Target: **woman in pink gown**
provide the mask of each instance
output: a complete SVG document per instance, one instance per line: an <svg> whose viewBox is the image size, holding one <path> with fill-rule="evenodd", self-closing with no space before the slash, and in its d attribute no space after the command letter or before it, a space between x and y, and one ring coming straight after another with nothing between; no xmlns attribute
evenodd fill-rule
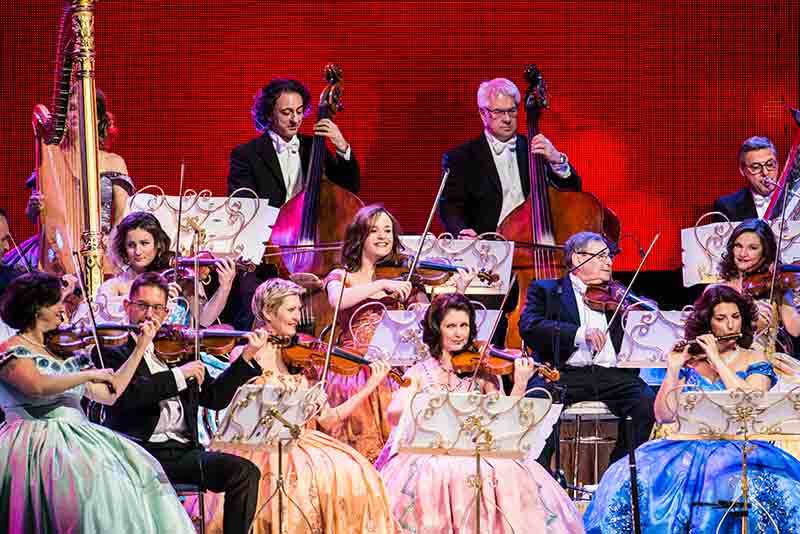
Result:
<svg viewBox="0 0 800 534"><path fill-rule="evenodd" d="M403 533L426 534L459 534L474 533L475 488L469 483L475 472L475 458L392 451L391 439L377 465L386 486L394 514ZM483 458L482 475L491 481L484 486L481 508L481 531L494 534L541 532L551 534L583 533L584 529L577 511L565 492L543 467L534 461L521 461L497 458ZM470 376L461 377L452 370L451 357L472 344L476 331L474 307L465 296L456 293L439 295L433 301L422 324L424 341L429 345L431 357L409 369L406 374L413 384L396 392L388 410L389 421L397 423L415 392L427 388L439 388L459 392L478 391L485 393L503 390L496 376L479 374L474 382ZM531 359L522 358L515 362L512 396L524 395L528 380L534 374Z"/></svg>
<svg viewBox="0 0 800 534"><path fill-rule="evenodd" d="M314 424L324 429L336 424L369 396L385 378L390 369L384 361L370 365L370 376L361 390L335 409L326 404L297 440L284 448L283 466L287 492L295 504L290 504L284 498L284 527L293 534L348 534L355 533L392 534L396 531L387 496L380 476L370 462L351 447L311 428ZM296 374L285 363L277 339L291 340L295 336L300 317L302 288L287 280L272 279L259 286L253 298L252 307L259 329L249 335L249 343L243 351L251 351L264 372L254 383L292 389L309 387L308 380L301 374ZM265 446L256 448L214 441L209 449L239 455L250 460L260 468L262 475L257 510L252 529L253 534L279 534L277 498L269 500L276 487L278 460L277 448ZM222 532L224 494L207 493L206 505L209 534ZM186 505L196 511L196 501Z"/></svg>

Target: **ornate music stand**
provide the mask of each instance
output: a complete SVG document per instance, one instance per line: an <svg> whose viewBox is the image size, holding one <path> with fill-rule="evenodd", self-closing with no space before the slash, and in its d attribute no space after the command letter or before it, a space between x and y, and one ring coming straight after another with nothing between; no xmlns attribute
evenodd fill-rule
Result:
<svg viewBox="0 0 800 534"><path fill-rule="evenodd" d="M800 440L800 387L788 392L734 391L711 391L693 390L687 391L691 386L681 386L669 392L675 411L678 428L667 439L686 440L718 440L741 441L741 456L742 460L741 482L734 499L730 502L719 503L728 505L725 513L722 517L716 531L720 533L726 517L734 513L741 516L743 534L748 534L749 507L754 506L763 512L779 533L778 525L768 511L750 491L747 467L747 456L759 445L753 440L768 441L780 440L785 441Z"/></svg>
<svg viewBox="0 0 800 534"><path fill-rule="evenodd" d="M475 457L475 475L468 479L468 484L475 489L474 506L469 505L461 522L463 528L467 523L471 511L474 507L475 533L481 533L481 507L484 482L481 471L482 459L489 458L521 459L538 456L544 446L545 442L560 414L561 406L553 403L549 393L541 388L535 388L536 392L542 394L540 398L505 396L496 392L488 394L448 392L439 388L430 387L414 394L399 423L398 438L393 445L396 450L409 453ZM504 521L508 522L502 509L495 505Z"/></svg>
<svg viewBox="0 0 800 534"><path fill-rule="evenodd" d="M284 497L299 510L309 528L313 528L310 521L297 503L286 490L286 482L283 471L284 447L291 447L293 443L301 434L302 428L310 418L315 415L326 400L325 392L319 387L297 389L266 385L245 384L239 388L212 441L212 445L217 442L245 450L272 448L277 448L278 467L275 488L263 504L262 508L268 504L277 496L279 532L284 532Z"/></svg>

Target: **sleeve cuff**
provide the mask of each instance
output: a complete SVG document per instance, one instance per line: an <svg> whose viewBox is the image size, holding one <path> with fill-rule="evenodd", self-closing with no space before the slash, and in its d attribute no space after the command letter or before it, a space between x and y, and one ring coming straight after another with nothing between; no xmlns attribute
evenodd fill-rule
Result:
<svg viewBox="0 0 800 534"><path fill-rule="evenodd" d="M186 379L183 374L178 367L171 368L177 386L178 392L184 391L187 387Z"/></svg>
<svg viewBox="0 0 800 534"><path fill-rule="evenodd" d="M568 161L565 161L565 163L550 163L551 168L555 174L559 177L563 179L569 178L571 174L570 166Z"/></svg>
<svg viewBox="0 0 800 534"><path fill-rule="evenodd" d="M336 153L346 161L350 161L351 157L351 147L349 144L347 148L345 151L341 151L337 149L336 148Z"/></svg>
<svg viewBox="0 0 800 534"><path fill-rule="evenodd" d="M581 325L577 330L575 335L574 346L576 347L580 347L584 345L586 341L585 337L586 327Z"/></svg>

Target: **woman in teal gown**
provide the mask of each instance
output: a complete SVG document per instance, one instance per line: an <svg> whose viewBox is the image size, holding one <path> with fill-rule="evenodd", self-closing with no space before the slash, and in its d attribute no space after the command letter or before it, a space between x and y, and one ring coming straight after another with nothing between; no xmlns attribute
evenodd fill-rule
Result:
<svg viewBox="0 0 800 534"><path fill-rule="evenodd" d="M642 532L649 534L720 533L742 533L741 518L728 512L729 505L741 495L742 441L698 440L687 441L660 439L645 443L636 450L637 472ZM767 391L776 383L776 375L761 351L751 349L755 308L750 300L727 286L710 286L695 304L695 310L687 321L685 338L697 340L705 359L697 359L688 354L688 347L681 352L669 353L667 373L655 402L655 414L660 423L668 423L674 420L676 397L669 392L681 386L714 391L733 389ZM767 442L752 441L753 448L747 457L750 498L758 501L763 508L750 504L747 530L764 534L800 534L800 461ZM625 534L633 531L631 519L631 489L628 459L614 463L604 475L584 518L587 534ZM739 340L718 341L719 336L741 333Z"/></svg>
<svg viewBox="0 0 800 534"><path fill-rule="evenodd" d="M89 422L81 409L80 400L83 395L103 404L113 404L126 387L159 326L154 321L143 325L135 352L118 371L92 368L89 356L81 354L65 358L51 352L46 345L46 334L58 326L64 313L59 278L42 273L20 275L7 289L0 304L2 319L20 332L0 347L0 403L8 421L0 430L0 532L12 534L83 533L195 533L194 529L157 461L137 445L112 431Z"/></svg>

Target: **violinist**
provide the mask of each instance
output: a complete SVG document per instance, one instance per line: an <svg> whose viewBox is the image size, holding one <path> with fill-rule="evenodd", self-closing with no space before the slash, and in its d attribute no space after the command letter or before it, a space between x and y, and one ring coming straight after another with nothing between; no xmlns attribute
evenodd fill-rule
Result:
<svg viewBox="0 0 800 534"><path fill-rule="evenodd" d="M777 149L769 138L758 136L753 136L744 141L738 152L739 173L746 179L748 185L738 191L721 197L714 202L713 210L725 214L730 221L736 222L756 218L763 218L767 211L772 193L776 187L780 168L777 157Z"/></svg>
<svg viewBox="0 0 800 534"><path fill-rule="evenodd" d="M322 433L306 428L296 442L285 450L283 465L289 467L285 475L291 482L286 488L294 504L285 508L286 522L295 534L373 532L381 534L394 534L394 524L381 479L371 463L354 449ZM296 336L302 304L300 297L305 290L291 281L275 278L262 283L257 289L252 302L252 306L258 328L248 336L248 345L242 349L236 349L232 356L234 367L244 356L259 363L262 373L253 383L293 388L308 387L308 379L292 367L281 346L273 339L291 339ZM214 451L235 453L259 466L262 473L257 512L253 525L253 534L267 534L278 531L277 499L271 499L278 459L274 448L250 449L220 443L214 445ZM364 401L386 376L390 369L387 363L378 361L370 365L370 377L362 389L344 403L334 408L327 404L311 423L324 429L347 417L353 408ZM223 499L212 495L206 498L206 508L210 516L206 532L217 533L230 512L226 505L223 513Z"/></svg>
<svg viewBox="0 0 800 534"><path fill-rule="evenodd" d="M528 139L517 133L518 117L521 96L518 87L508 79L498 78L480 83L477 94L477 106L484 130L480 136L447 152L443 158L443 167L451 171L439 204L439 218L447 231L460 238L473 238L482 233L496 231L500 222L530 194ZM538 133L531 144L531 154L541 154L549 163L547 170L548 179L560 189L581 190L581 181L565 154L556 149L550 140Z"/></svg>
<svg viewBox="0 0 800 534"><path fill-rule="evenodd" d="M199 406L219 411L228 406L239 386L262 372L250 353L245 354L214 379L200 360L192 360L171 369L156 356L153 344L149 343L128 387L108 413L104 425L134 439L159 461L171 482L197 484L211 491L225 493L225 534L247 534L255 511L260 473L251 462L234 455L206 451L199 445L197 422ZM124 303L129 324L140 325L153 322L160 326L167 314L168 283L160 274L146 271L133 280L129 296ZM122 365L137 344L137 336L132 333L122 347L105 349L102 354L107 364L115 369Z"/></svg>
<svg viewBox="0 0 800 534"><path fill-rule="evenodd" d="M623 422L627 415L632 416L634 435L630 437L637 446L648 439L654 422L652 389L638 376L638 369L622 369L617 367L617 355L623 339L622 315L618 313L610 327L608 322L614 311L599 312L588 305L584 298L588 288L608 284L612 276L613 253L603 236L590 232L580 232L569 238L564 246L565 264L569 273L559 280L536 280L528 289L526 306L520 321L520 334L528 346L536 350L543 362L554 364L561 372L560 384L566 389L564 401L566 405L582 401L603 401L620 420L618 438L610 458L613 462L626 454L627 439ZM557 437L552 435L540 459L547 466ZM555 344L559 346L558 354L553 353Z"/></svg>
<svg viewBox="0 0 800 534"><path fill-rule="evenodd" d="M751 486L759 502L759 513L731 514L732 506L716 504L735 502L741 497L742 441L720 439L655 439L642 445L636 450L641 520L644 532L755 532L760 529L783 533L795 530L800 522L800 494L796 491L800 480L800 462L767 441L750 441L751 447L747 453L747 478L758 483ZM666 375L655 402L655 412L660 423L675 422L677 413L677 395L685 390L714 392L739 390L746 393L766 392L777 382L774 371L761 349L752 346L754 305L749 298L726 286L713 285L698 298L686 323L685 337L698 343L701 360L692 355L690 347L669 351ZM604 475L584 518L587 534L609 533L609 525L631 525L629 459L623 459L610 466Z"/></svg>
<svg viewBox="0 0 800 534"><path fill-rule="evenodd" d="M797 301L793 287L800 287L800 279L796 284L784 283L800 275L796 273L788 273L788 277L778 276L774 293L778 307L778 317L773 317L773 308L769 300L772 278L771 274L777 254L777 245L775 236L768 223L761 219L752 219L740 223L733 231L728 240L719 268L719 273L724 283L740 292L748 293L755 299L758 310L756 317L756 344L764 348L769 344L767 330L775 318L792 337L800 336L800 312L797 308Z"/></svg>
<svg viewBox="0 0 800 534"><path fill-rule="evenodd" d="M383 309L401 309L415 302L428 302L422 287L412 287L412 282L375 277L379 265L397 260L403 248L399 238L399 226L394 216L381 206L371 205L360 209L347 229L342 250L342 269L333 270L325 280L330 305L335 307L346 270L347 276L339 317L339 345L358 349L369 341ZM394 384L388 382L377 389L369 401L357 407L349 417L330 430L331 435L355 448L370 460L374 460L381 451L390 430L385 414ZM329 392L329 400L333 406L337 406L363 387L368 376L363 372L355 377L332 377ZM459 291L464 291L475 272L461 271L454 277ZM356 332L358 339L353 338L351 331Z"/></svg>
<svg viewBox="0 0 800 534"><path fill-rule="evenodd" d="M131 212L120 222L113 236L112 243L113 256L122 269L120 273L104 282L99 288L97 301L107 307L109 303L118 302L128 295L133 280L144 272L160 272L170 269L170 239L154 215L144 212ZM202 304L198 319L200 325L205 327L213 324L223 310L231 290L236 273L236 269L232 260L227 257L218 263L216 269L219 276L219 286L211 298L207 299L201 283L199 299ZM170 300L182 296L182 289L177 283L171 283L169 289ZM167 321L173 323L188 323L188 315L181 317L178 309ZM102 319L119 320L119 317L103 316Z"/></svg>
<svg viewBox="0 0 800 534"><path fill-rule="evenodd" d="M260 198L268 200L272 206L280 207L302 190L310 159L313 137L299 133L304 117L311 111L311 97L307 88L301 83L293 79L277 78L271 81L256 95L251 113L255 128L262 136L233 148L231 153L228 180L228 194L232 194L239 188L251 188ZM329 119L322 119L314 125L313 134L329 139L336 149L335 157L326 150L324 161L325 174L330 180L354 193L360 190L360 171L350 145L334 122ZM246 192L238 195L248 196Z"/></svg>
<svg viewBox="0 0 800 534"><path fill-rule="evenodd" d="M471 507L477 494L467 480L475 474L475 461L473 457L396 452L390 441L376 464L382 475L395 516L401 526L401 533L430 532L444 533L473 532L463 528L465 511ZM541 465L532 458L521 461L504 458L493 458L487 463L492 482L491 491L482 492L482 532L503 533L536 531L533 525L545 525L548 533L583 533L579 515L566 493ZM479 370L476 379L472 381L472 373L457 374L454 367L459 354L472 345L477 331L474 307L463 294L439 294L433 300L421 324L425 343L429 346L430 357L408 369L404 377L411 379L411 386L397 390L391 403L388 417L396 425L415 393L426 388L438 388L455 392L477 391L485 393L503 390L498 377ZM514 388L511 395L523 396L534 369L530 358L519 358L514 363ZM399 439L399 433L393 433L394 439Z"/></svg>
<svg viewBox="0 0 800 534"><path fill-rule="evenodd" d="M0 502L5 503L0 514L0 531L13 534L36 532L156 532L194 533L194 528L159 466L146 452L121 435L89 422L81 408L80 399L84 396L106 405L118 406L129 393L132 379L157 329L157 322L150 320L143 321L139 339L115 365L116 370L94 366L86 352L65 357L49 348L48 335L62 323L64 308L61 280L53 275L35 272L22 275L13 281L0 301L0 316L19 332L0 347L0 404L8 420L0 430L0 461L5 475L0 480Z"/></svg>

